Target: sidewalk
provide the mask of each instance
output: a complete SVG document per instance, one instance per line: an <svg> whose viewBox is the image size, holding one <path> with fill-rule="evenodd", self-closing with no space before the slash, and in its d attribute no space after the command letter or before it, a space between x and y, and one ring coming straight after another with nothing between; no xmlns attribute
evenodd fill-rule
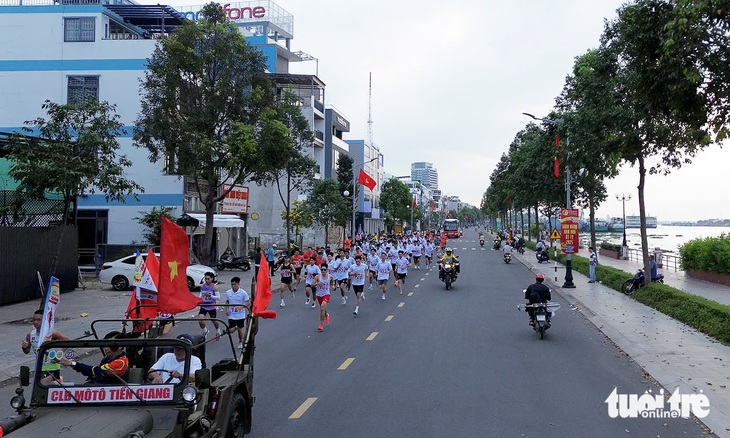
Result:
<svg viewBox="0 0 730 438"><path fill-rule="evenodd" d="M588 278L577 271L573 271L575 289L562 289L565 268L560 264L557 271L558 283L554 281L555 275L554 262L538 264L533 251L526 250L524 255L517 254L517 259L533 271L543 273L553 289L572 305L570 311L579 311L668 391L672 392L678 387L682 394L703 392L710 400L710 414L701 421L720 437L730 437L730 348L683 324L621 293L599 283L588 284ZM730 305L730 288L686 277L682 274L664 270L665 284ZM599 262L632 273L641 266L636 262L603 258ZM580 255L587 255L586 249Z"/></svg>

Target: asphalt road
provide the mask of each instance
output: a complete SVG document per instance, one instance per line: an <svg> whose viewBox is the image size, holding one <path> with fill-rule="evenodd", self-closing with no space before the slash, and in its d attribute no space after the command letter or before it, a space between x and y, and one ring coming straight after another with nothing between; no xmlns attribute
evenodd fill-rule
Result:
<svg viewBox="0 0 730 438"><path fill-rule="evenodd" d="M255 355L255 400L252 437L346 436L351 437L452 437L514 436L519 437L680 437L703 437L702 426L686 419L610 419L605 400L616 386L620 393L641 394L647 389L658 390L654 381L578 312L572 312L561 296L553 296L562 305L543 341L529 326L526 314L515 309L522 300L522 289L533 282L533 275L516 260L508 265L502 262L501 253L480 247L476 236L470 229L461 240L448 242L460 256L462 273L450 292L438 279L437 270L411 270L402 296L391 283L384 302L377 291L366 291L366 299L357 318L353 315L354 293L344 307L336 294L330 304L331 324L318 333L318 310L305 306L302 286L293 300L287 296L287 307L278 309L278 280L271 306L279 312L277 320L261 320ZM230 356L230 345L224 342L208 343L208 364L220 357ZM10 400L14 387L0 388L0 400ZM10 407L0 405L0 415L11 415Z"/></svg>

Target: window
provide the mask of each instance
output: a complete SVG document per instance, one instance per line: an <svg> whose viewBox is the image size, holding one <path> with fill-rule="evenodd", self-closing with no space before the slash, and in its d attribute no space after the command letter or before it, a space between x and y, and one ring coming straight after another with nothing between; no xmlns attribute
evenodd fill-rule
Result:
<svg viewBox="0 0 730 438"><path fill-rule="evenodd" d="M68 80L67 103L72 104L81 104L90 101L98 101L99 95L99 76L69 76Z"/></svg>
<svg viewBox="0 0 730 438"><path fill-rule="evenodd" d="M64 42L91 42L95 41L95 17L82 17L80 18L64 18Z"/></svg>

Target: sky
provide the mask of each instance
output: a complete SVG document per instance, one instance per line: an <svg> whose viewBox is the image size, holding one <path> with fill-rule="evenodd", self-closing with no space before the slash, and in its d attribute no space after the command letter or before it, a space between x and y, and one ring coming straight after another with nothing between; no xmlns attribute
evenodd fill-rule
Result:
<svg viewBox="0 0 730 438"><path fill-rule="evenodd" d="M345 139L367 139L368 101L368 76L372 72L372 99L373 139L384 155L384 171L394 175L410 175L410 162L424 161L435 163L441 191L478 207L489 182L489 176L519 130L530 121L522 112L545 116L552 109L577 56L598 45L605 19L613 19L624 0L305 0L278 0L274 2L294 16L292 51L304 51L319 60L292 64L291 73L317 74L326 84L326 102L346 115L352 128ZM730 147L713 146L701 152L692 163L666 176L648 175L645 191L647 213L663 221L730 217L730 192L721 176L730 160ZM614 195L633 195L626 205L626 215L638 214L638 170L625 165L617 178L606 182L610 198L598 209L598 217L622 216L622 203ZM172 0L171 6L203 4L200 0ZM158 3L154 0L138 0L142 3Z"/></svg>

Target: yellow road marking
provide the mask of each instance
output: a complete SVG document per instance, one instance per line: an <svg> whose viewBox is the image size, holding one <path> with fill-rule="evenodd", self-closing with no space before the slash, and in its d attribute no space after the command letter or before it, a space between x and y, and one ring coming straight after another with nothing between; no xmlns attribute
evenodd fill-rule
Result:
<svg viewBox="0 0 730 438"><path fill-rule="evenodd" d="M411 295L412 297L414 293L412 292L410 292L406 295L410 297Z"/></svg>
<svg viewBox="0 0 730 438"><path fill-rule="evenodd" d="M366 340L370 341L374 339L378 334L378 332L372 332L366 339Z"/></svg>
<svg viewBox="0 0 730 438"><path fill-rule="evenodd" d="M390 315L385 318L385 322L387 322L391 321L394 317L393 315Z"/></svg>
<svg viewBox="0 0 730 438"><path fill-rule="evenodd" d="M317 399L317 397L310 397L305 400L289 417L289 419L296 419L301 418L301 417L313 404Z"/></svg>
<svg viewBox="0 0 730 438"><path fill-rule="evenodd" d="M349 365L356 359L354 358L347 358L338 368L338 370L346 370Z"/></svg>
<svg viewBox="0 0 730 438"><path fill-rule="evenodd" d="M397 307L401 308L402 307L405 305L405 302L400 302L402 303L399 303Z"/></svg>

